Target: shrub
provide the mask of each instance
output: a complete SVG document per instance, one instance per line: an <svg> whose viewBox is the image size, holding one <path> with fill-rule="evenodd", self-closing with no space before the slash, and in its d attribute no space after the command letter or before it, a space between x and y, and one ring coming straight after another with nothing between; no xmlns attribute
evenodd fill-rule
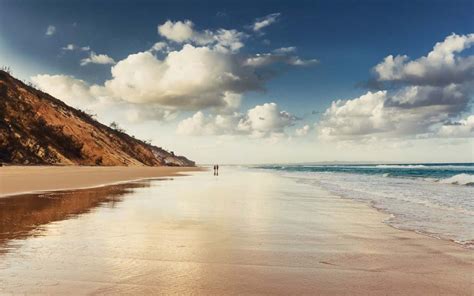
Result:
<svg viewBox="0 0 474 296"><path fill-rule="evenodd" d="M125 133L125 130L120 127L117 122L114 121L110 123L109 127L116 131L121 133Z"/></svg>

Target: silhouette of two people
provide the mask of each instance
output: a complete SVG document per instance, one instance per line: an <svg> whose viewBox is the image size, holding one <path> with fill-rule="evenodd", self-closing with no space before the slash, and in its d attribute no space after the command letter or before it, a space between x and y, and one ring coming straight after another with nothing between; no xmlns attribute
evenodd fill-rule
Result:
<svg viewBox="0 0 474 296"><path fill-rule="evenodd" d="M219 174L219 165L214 165L214 176L218 176Z"/></svg>

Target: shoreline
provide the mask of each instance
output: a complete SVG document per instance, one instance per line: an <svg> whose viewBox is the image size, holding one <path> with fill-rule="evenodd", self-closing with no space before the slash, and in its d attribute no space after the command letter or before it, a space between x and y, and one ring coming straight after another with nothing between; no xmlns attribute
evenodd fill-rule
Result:
<svg viewBox="0 0 474 296"><path fill-rule="evenodd" d="M474 251L474 237L464 235L465 239L459 238L459 232L455 232L444 229L435 228L423 228L423 224L416 224L405 223L414 216L404 216L400 209L390 207L390 203L386 202L392 197L389 193L385 192L384 195L378 194L379 197L384 196L380 200L366 197L362 197L356 194L363 191L351 190L342 191L332 188L326 184L318 182L314 184L310 182L302 182L304 183L319 187L331 194L341 199L362 204L384 215L386 217L380 222L390 227L397 230L410 232L427 237L449 242L468 250ZM298 175L293 175L294 172L290 172L281 170L269 170L276 172L285 177L297 179L301 177L306 181L306 177L302 177ZM468 186L463 185L432 183L436 186L448 186L454 189L458 188L468 190ZM419 181L419 178L409 178L394 176L391 180L415 180ZM317 176L307 177L312 180L317 180ZM423 220L412 220L410 221L423 222ZM347 175L356 175L356 173L347 173ZM348 188L338 184L339 188ZM406 198L412 198L409 194ZM346 183L341 183L346 185ZM419 219L419 217L414 217Z"/></svg>
<svg viewBox="0 0 474 296"><path fill-rule="evenodd" d="M474 251L474 244L470 242L463 243L454 239L442 236L442 234L432 232L428 232L420 230L415 229L405 228L398 227L390 223L390 218L391 219L397 215L391 213L384 209L377 208L377 207L371 204L364 204L369 208L374 210L388 217L380 222L396 230L405 232L409 232L426 237L437 240L448 242L467 250ZM335 195L341 198L349 200L355 202L359 202L363 204L363 202Z"/></svg>
<svg viewBox="0 0 474 296"><path fill-rule="evenodd" d="M370 210L375 212L381 215L380 223L397 231L409 233L421 236L427 238L449 243L462 248L468 251L474 251L474 241L471 241L464 243L448 237L444 237L443 234L432 232L428 232L416 229L399 227L398 227L389 221L397 216L397 215L385 209L378 207L371 201L366 202L359 200L346 196L338 194L318 184L312 186L316 186L319 190L323 190L330 195L345 201L352 203L358 204L364 206Z"/></svg>
<svg viewBox="0 0 474 296"><path fill-rule="evenodd" d="M184 176L186 172L196 172L206 170L202 167L119 167L115 166L111 167L81 166L4 166L0 168L0 198L29 194L70 190L79 190L134 182L142 180L167 177Z"/></svg>
<svg viewBox="0 0 474 296"><path fill-rule="evenodd" d="M413 234L422 236L427 238L441 241L450 243L456 246L458 246L469 251L474 251L474 244L470 243L463 243L454 239L443 237L442 234L436 233L425 232L420 230L415 229L405 228L398 227L390 223L390 219L396 216L396 215L387 211L388 210L378 208L371 203L366 203L346 197L340 196L328 191L331 194L339 198L352 202L359 203L366 206L366 207L379 213L386 217L379 222L385 225L398 231L411 233Z"/></svg>
<svg viewBox="0 0 474 296"><path fill-rule="evenodd" d="M343 196L332 192L318 185L318 187L337 198L351 202L357 203L363 205L385 217L379 222L385 225L398 231L406 232L437 240L451 243L462 248L470 251L474 251L474 243L464 243L448 237L443 237L442 234L431 232L427 232L420 230L415 229L398 227L389 222L397 215L392 213L385 209L380 208L374 205L373 202L365 202L348 197Z"/></svg>

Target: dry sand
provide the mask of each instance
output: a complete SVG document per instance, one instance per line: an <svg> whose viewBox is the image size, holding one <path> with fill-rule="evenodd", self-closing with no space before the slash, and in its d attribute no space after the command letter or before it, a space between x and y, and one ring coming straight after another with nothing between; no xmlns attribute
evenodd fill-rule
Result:
<svg viewBox="0 0 474 296"><path fill-rule="evenodd" d="M177 176L184 172L201 170L201 168L193 167L99 167L77 166L6 166L0 168L0 197L11 195L41 191L48 191L87 188L147 178L154 178L172 176Z"/></svg>

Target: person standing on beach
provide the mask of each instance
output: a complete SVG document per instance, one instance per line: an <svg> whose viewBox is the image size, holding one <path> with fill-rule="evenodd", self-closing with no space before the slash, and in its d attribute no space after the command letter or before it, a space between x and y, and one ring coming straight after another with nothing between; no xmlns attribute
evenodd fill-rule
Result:
<svg viewBox="0 0 474 296"><path fill-rule="evenodd" d="M218 177L219 173L219 165L216 165L216 174Z"/></svg>
<svg viewBox="0 0 474 296"><path fill-rule="evenodd" d="M216 174L216 165L214 165L213 167L214 173L214 177Z"/></svg>

